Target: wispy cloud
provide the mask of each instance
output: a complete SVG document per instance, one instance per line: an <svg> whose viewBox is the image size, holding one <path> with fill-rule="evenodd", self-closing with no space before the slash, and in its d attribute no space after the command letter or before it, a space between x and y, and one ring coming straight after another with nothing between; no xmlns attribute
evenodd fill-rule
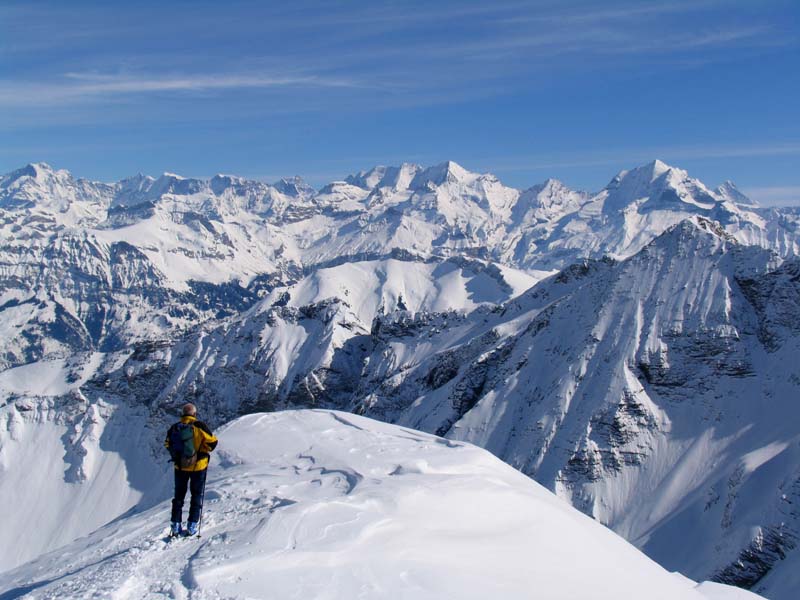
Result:
<svg viewBox="0 0 800 600"><path fill-rule="evenodd" d="M22 36L10 30L0 48L60 40L65 49L80 48L93 59L85 63L56 59L0 81L0 106L23 109L118 101L127 97L171 93L186 95L242 90L317 89L355 89L343 104L357 104L366 109L438 105L481 96L506 94L527 85L531 78L557 67L595 72L614 70L624 61L626 67L675 61L688 66L726 60L736 51L760 49L788 43L775 24L765 18L746 23L740 19L710 23L681 17L722 3L718 0L677 1L667 2L612 4L600 9L566 3L497 2L481 6L423 2L333 6L317 2L258 7L252 19L233 19L226 10L214 8L180 15L181 33L172 35L176 8L166 7L166 17L151 21L144 30L138 25L147 13L135 5L128 9L139 18L113 19L111 9L89 11L72 26L64 27L59 18L76 18L72 11L57 7L58 18L33 18L36 35ZM183 38L197 53L177 52L175 40ZM385 91L380 98L357 93L366 89ZM306 93L288 108L309 105ZM264 39L264 22L269 24L269 44ZM211 47L221 49L213 54L206 52Z"/></svg>
<svg viewBox="0 0 800 600"><path fill-rule="evenodd" d="M113 75L87 73L67 73L60 79L45 83L0 81L0 106L20 106L66 104L76 103L95 98L114 96L168 92L205 92L244 89L294 88L364 88L368 86L350 79L315 76L272 76L255 74L179 75L160 77Z"/></svg>
<svg viewBox="0 0 800 600"><path fill-rule="evenodd" d="M315 76L267 76L255 74L223 75L181 75L161 78L133 77L88 73L66 73L65 78L80 82L78 88L84 93L144 93L156 91L186 91L224 89L297 86L332 87L363 87L363 85L347 79L328 78Z"/></svg>
<svg viewBox="0 0 800 600"><path fill-rule="evenodd" d="M640 32L598 26L568 31L537 31L515 35L498 35L475 41L471 40L460 43L422 45L414 49L413 53L430 59L459 56L482 56L490 59L499 57L499 52L523 54L529 51L535 52L534 57L551 57L556 55L573 54L584 56L590 51L594 55L636 55L643 59L650 54L686 54L696 50L714 48L725 48L746 42L751 45L778 45L784 43L782 39L769 36L774 30L768 26L752 26L695 32L685 32L648 37Z"/></svg>

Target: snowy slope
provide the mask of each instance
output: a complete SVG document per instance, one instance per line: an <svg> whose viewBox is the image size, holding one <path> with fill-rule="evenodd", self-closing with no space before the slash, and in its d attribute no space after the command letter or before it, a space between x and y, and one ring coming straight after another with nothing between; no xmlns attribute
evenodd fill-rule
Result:
<svg viewBox="0 0 800 600"><path fill-rule="evenodd" d="M483 304L500 304L520 294L551 273L534 272L528 273L511 268L475 260L453 258L441 261L410 261L389 258L381 261L352 261L331 267L317 269L290 287L277 287L266 297L265 303L270 305L279 300L289 306L300 307L331 298L338 298L350 304L362 323L369 327L376 316L397 310L422 311L442 311L451 310L470 311Z"/></svg>
<svg viewBox="0 0 800 600"><path fill-rule="evenodd" d="M479 312L444 329L423 327L411 340L389 335L375 346L362 379L358 412L481 445L633 541L662 564L695 577L712 577L769 591L768 572L775 581L791 577L800 557L795 549L800 535L800 514L793 508L800 499L800 444L796 400L800 391L795 359L799 344L800 296L797 260L774 269L774 258L760 249L741 247L713 224L684 222L623 263L606 261L578 266L541 283L497 312Z"/></svg>
<svg viewBox="0 0 800 600"><path fill-rule="evenodd" d="M373 348L370 335L375 319L399 310L424 313L440 310L450 311L462 320L471 309L508 300L536 281L534 277L507 267L499 267L479 261L450 259L440 262L403 261L392 259L381 261L353 262L314 271L293 286L277 288L242 314L220 320L212 320L188 334L157 344L138 344L135 352L120 353L120 365L103 371L89 394L115 394L121 403L139 402L167 406L187 396L208 406L222 421L247 411L284 408L290 406L339 406L349 403L360 379L365 354Z"/></svg>
<svg viewBox="0 0 800 600"><path fill-rule="evenodd" d="M326 411L298 411L244 416L218 431L221 442L208 484L202 538L164 543L168 501L115 521L67 547L0 576L1 597L55 598L113 597L118 599L151 597L300 598L451 598L650 599L757 598L740 590L707 583L699 586L677 574L670 574L608 530L584 516L480 448L342 413Z"/></svg>
<svg viewBox="0 0 800 600"><path fill-rule="evenodd" d="M166 470L164 459L154 453L155 434L145 426L151 411L142 406L118 405L100 398L87 398L79 390L106 358L97 353L83 365L63 361L41 362L0 372L0 447L0 506L5 507L0 548L0 571L13 567L89 533L137 505L145 505L162 498L168 486L153 479L152 473Z"/></svg>

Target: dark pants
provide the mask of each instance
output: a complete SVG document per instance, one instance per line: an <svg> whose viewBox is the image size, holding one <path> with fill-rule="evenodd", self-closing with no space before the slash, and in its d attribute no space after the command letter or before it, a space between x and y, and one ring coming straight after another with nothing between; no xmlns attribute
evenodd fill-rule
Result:
<svg viewBox="0 0 800 600"><path fill-rule="evenodd" d="M201 514L203 498L202 497L206 479L207 469L192 472L175 469L175 494L172 504L172 509L171 522L182 522L182 511L185 498L188 487L191 492L191 498L188 522L198 522Z"/></svg>

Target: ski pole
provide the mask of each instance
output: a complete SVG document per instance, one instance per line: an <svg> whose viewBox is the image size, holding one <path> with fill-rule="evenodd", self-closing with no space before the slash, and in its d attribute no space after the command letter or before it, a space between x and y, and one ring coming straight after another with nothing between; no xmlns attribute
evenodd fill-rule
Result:
<svg viewBox="0 0 800 600"><path fill-rule="evenodd" d="M206 475L204 478L202 490L201 494L200 507L200 514L198 522L198 526L197 537L200 538L200 529L201 527L204 508L204 499L206 484L207 482L208 466L210 466L210 454L208 460L209 460L208 464L206 468Z"/></svg>

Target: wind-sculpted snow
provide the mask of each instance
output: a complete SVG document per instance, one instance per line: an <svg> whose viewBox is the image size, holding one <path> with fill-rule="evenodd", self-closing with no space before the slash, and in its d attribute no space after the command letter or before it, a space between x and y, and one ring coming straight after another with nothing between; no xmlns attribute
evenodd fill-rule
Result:
<svg viewBox="0 0 800 600"><path fill-rule="evenodd" d="M120 518L79 541L0 576L0 598L85 598L206 597L283 599L290 598L461 598L466 600L493 597L508 599L641 598L680 600L758 598L734 588L707 583L700 585L663 569L610 531L576 511L518 472L476 447L343 413L324 411L297 411L245 416L218 430L220 449L211 464L200 538L164 542L168 502Z"/></svg>

